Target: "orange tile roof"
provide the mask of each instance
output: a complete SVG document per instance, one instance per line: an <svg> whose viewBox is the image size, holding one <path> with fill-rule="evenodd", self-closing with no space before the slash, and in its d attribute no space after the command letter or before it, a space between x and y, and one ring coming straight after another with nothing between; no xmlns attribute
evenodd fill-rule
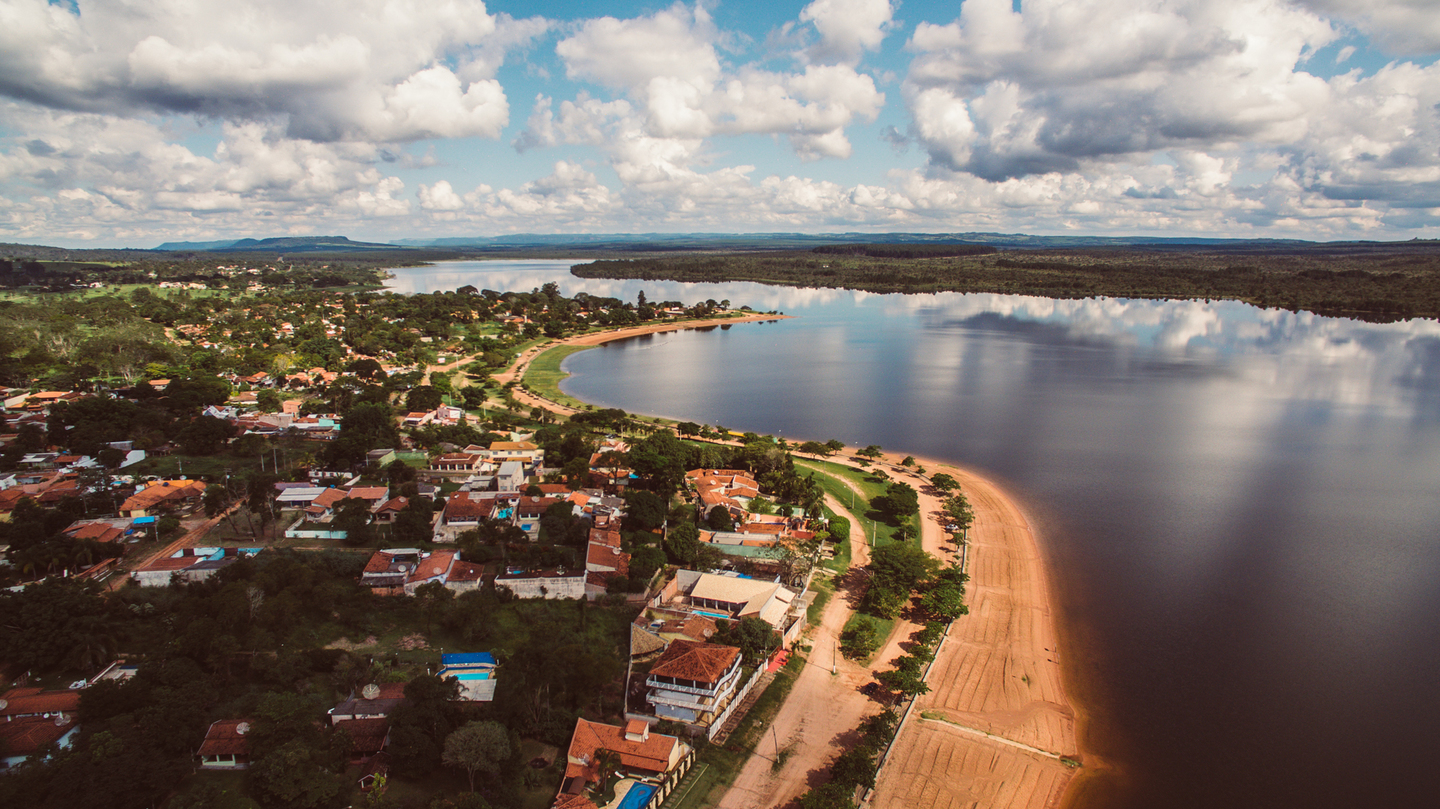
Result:
<svg viewBox="0 0 1440 809"><path fill-rule="evenodd" d="M614 571L623 575L628 575L628 564L630 560L630 554L624 553L615 548L595 543L587 545L587 570L594 566L613 569Z"/></svg>
<svg viewBox="0 0 1440 809"><path fill-rule="evenodd" d="M460 582L479 581L482 577L485 569L484 565L457 560L452 567L447 577L447 581Z"/></svg>
<svg viewBox="0 0 1440 809"><path fill-rule="evenodd" d="M664 772L668 769L671 757L679 741L674 737L651 732L645 741L632 741L626 738L625 730L621 727L588 721L581 718L577 721L568 752L567 777L583 777L587 780L599 781L594 755L601 749L612 751L618 755L621 765L627 768L652 772Z"/></svg>
<svg viewBox="0 0 1440 809"><path fill-rule="evenodd" d="M248 739L240 731L240 726L249 724L249 719L227 719L212 723L201 746L197 752L197 756L228 755L249 755Z"/></svg>
<svg viewBox="0 0 1440 809"><path fill-rule="evenodd" d="M341 501L347 498L346 492L336 488L330 487L321 492L312 502L312 507L319 507L323 509L333 507Z"/></svg>
<svg viewBox="0 0 1440 809"><path fill-rule="evenodd" d="M659 676L711 683L718 682L739 656L739 648L685 640L675 640L656 662L649 673L653 676Z"/></svg>
<svg viewBox="0 0 1440 809"><path fill-rule="evenodd" d="M207 485L200 481L177 480L155 482L136 492L122 504L121 511L142 510L152 508L162 503L173 502L200 496Z"/></svg>
<svg viewBox="0 0 1440 809"><path fill-rule="evenodd" d="M71 717L58 726L53 719L44 717L31 717L0 723L0 753L8 757L27 756L42 748L59 740L75 726L75 720Z"/></svg>
<svg viewBox="0 0 1440 809"><path fill-rule="evenodd" d="M451 566L459 551L449 550L440 550L433 552L427 557L421 559L412 573L406 578L410 581L419 581L444 574Z"/></svg>
<svg viewBox="0 0 1440 809"><path fill-rule="evenodd" d="M382 551L377 551L371 556L362 572L372 574L389 572L395 556Z"/></svg>
<svg viewBox="0 0 1440 809"><path fill-rule="evenodd" d="M374 754L383 749L389 729L390 721L387 716L386 717L368 718L339 720L334 723L335 728L345 729L350 738L349 752L353 754Z"/></svg>

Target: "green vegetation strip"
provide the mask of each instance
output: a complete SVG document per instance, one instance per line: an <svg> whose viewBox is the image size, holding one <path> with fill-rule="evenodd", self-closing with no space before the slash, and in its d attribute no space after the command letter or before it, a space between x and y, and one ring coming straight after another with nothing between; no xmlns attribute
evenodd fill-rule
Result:
<svg viewBox="0 0 1440 809"><path fill-rule="evenodd" d="M1416 317L1440 317L1440 286L1433 281L1440 268L1440 253L1434 241L1408 243L1341 243L1286 245L1263 249L1251 244L1237 249L1211 247L1191 250L1115 249L1009 250L984 254L938 256L933 253L861 249L854 256L794 251L764 251L733 255L690 255L628 260L603 260L573 267L573 275L591 278L633 278L698 282L748 281L791 286L861 289L884 293L980 292L1033 295L1062 299L1108 297L1195 300L1239 300L1253 305L1386 322Z"/></svg>
<svg viewBox="0 0 1440 809"><path fill-rule="evenodd" d="M535 357L527 367L523 380L527 388L537 395L555 402L579 409L585 409L586 403L562 392L559 387L559 382L570 375L566 372L562 371L560 367L564 359L572 354L594 347L592 346L558 345L547 350Z"/></svg>
<svg viewBox="0 0 1440 809"><path fill-rule="evenodd" d="M817 625L826 605L834 593L834 583L826 577L817 575L813 580L812 587L815 597L812 602L807 608L807 624L812 626Z"/></svg>
<svg viewBox="0 0 1440 809"><path fill-rule="evenodd" d="M696 809L716 805L762 740L771 721L778 713L805 664L805 656L794 654L752 707L747 715L724 745L712 744L703 748L698 761L705 769L680 799L665 803L665 809Z"/></svg>

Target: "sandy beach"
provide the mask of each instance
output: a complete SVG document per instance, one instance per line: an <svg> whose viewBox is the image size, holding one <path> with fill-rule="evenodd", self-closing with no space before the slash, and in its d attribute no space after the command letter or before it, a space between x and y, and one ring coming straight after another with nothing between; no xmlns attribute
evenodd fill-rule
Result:
<svg viewBox="0 0 1440 809"><path fill-rule="evenodd" d="M953 623L927 679L932 691L920 697L903 724L866 805L873 807L986 807L1012 809L1051 809L1064 806L1078 770L1071 763L1086 760L1078 744L1077 711L1065 692L1051 590L1033 524L1004 488L973 470L916 457L928 475L946 471L959 481L976 514L969 532L967 602L971 613ZM723 806L775 806L784 804L812 785L838 753L860 717L879 709L857 690L869 677L857 664L846 664L836 677L826 665L812 665L775 720L777 735L793 754L779 773L753 759L724 800ZM876 466L919 489L923 547L942 560L957 558L958 548L945 531L940 496L910 469L900 466L901 455L888 453ZM521 378L534 356L559 345L593 345L658 332L783 318L758 314L710 321L668 322L575 337L526 350L509 369L494 376L501 383ZM816 655L835 641L843 621L843 597L834 598L814 636ZM521 401L567 415L576 411L517 389L513 393ZM907 637L897 632L875 664L885 669ZM833 461L852 458L855 448L847 448ZM863 551L854 558L864 565Z"/></svg>
<svg viewBox="0 0 1440 809"><path fill-rule="evenodd" d="M875 807L1002 807L1034 809L1063 806L1076 769L1061 759L1084 760L1078 745L1077 714L1065 692L1050 587L1032 523L1003 488L974 471L926 459L917 459L929 474L945 471L956 478L974 508L975 521L969 532L969 615L958 618L940 649L928 680L932 692L920 697L897 737L868 805ZM940 506L933 490L920 498L928 528ZM926 550L953 555L953 548L934 548L926 531ZM913 486L920 481L902 472Z"/></svg>

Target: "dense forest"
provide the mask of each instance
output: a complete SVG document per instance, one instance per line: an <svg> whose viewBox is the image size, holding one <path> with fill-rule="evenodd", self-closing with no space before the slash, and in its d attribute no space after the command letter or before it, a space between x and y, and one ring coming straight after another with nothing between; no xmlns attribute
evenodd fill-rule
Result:
<svg viewBox="0 0 1440 809"><path fill-rule="evenodd" d="M1002 250L976 245L882 245L826 246L809 251L773 251L723 255L711 254L625 260L603 260L573 267L576 276L700 282L743 281L806 287L839 287L886 293L983 292L1071 299L1097 297L1240 301L1257 306L1383 322L1407 319L1440 317L1440 243L1415 241L1403 243L1265 244L1209 245L1204 247L1155 245L1104 249Z"/></svg>

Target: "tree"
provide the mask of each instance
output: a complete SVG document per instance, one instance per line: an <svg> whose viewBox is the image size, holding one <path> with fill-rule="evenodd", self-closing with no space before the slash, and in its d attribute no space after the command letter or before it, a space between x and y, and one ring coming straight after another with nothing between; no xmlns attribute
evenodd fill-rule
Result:
<svg viewBox="0 0 1440 809"><path fill-rule="evenodd" d="M706 517L706 524L711 530L718 531L733 531L734 523L729 510L723 505L715 505L708 513Z"/></svg>
<svg viewBox="0 0 1440 809"><path fill-rule="evenodd" d="M226 420L202 415L193 420L181 430L176 437L184 453L191 455L217 455L235 433L235 427Z"/></svg>
<svg viewBox="0 0 1440 809"><path fill-rule="evenodd" d="M755 663L766 657L778 644L775 630L769 623L757 617L747 617L722 629L712 640L717 643L738 647L746 660Z"/></svg>
<svg viewBox="0 0 1440 809"><path fill-rule="evenodd" d="M973 510L963 492L958 492L953 496L946 498L942 505L942 509L960 531L964 531L973 524L974 518Z"/></svg>
<svg viewBox="0 0 1440 809"><path fill-rule="evenodd" d="M626 528L650 531L661 527L665 522L667 511L667 504L661 496L651 491L627 488L624 494L626 505Z"/></svg>
<svg viewBox="0 0 1440 809"><path fill-rule="evenodd" d="M854 787L838 782L830 782L804 793L796 802L798 809L853 809L855 804L852 798Z"/></svg>
<svg viewBox="0 0 1440 809"><path fill-rule="evenodd" d="M915 545L897 543L883 546L872 552L869 568L874 573L874 583L907 593L932 577L940 566L936 559Z"/></svg>
<svg viewBox="0 0 1440 809"><path fill-rule="evenodd" d="M427 385L413 387L406 395L405 404L406 410L412 412L427 412L435 410L443 404L442 394L435 387Z"/></svg>
<svg viewBox="0 0 1440 809"><path fill-rule="evenodd" d="M888 486L885 494L871 500L871 504L892 519L902 518L917 512L919 507L918 494L914 488L907 483L895 482Z"/></svg>
<svg viewBox="0 0 1440 809"><path fill-rule="evenodd" d="M964 602L963 591L958 585L947 583L932 588L921 598L920 607L928 613L940 620L953 620L969 612Z"/></svg>
<svg viewBox="0 0 1440 809"><path fill-rule="evenodd" d="M946 473L937 473L931 479L931 484L938 490L943 493L947 494L952 490L958 488L959 484L957 480L952 476Z"/></svg>
<svg viewBox="0 0 1440 809"><path fill-rule="evenodd" d="M268 388L257 392L257 405L258 409L264 412L279 412L282 408L282 400L280 395L276 390Z"/></svg>
<svg viewBox="0 0 1440 809"><path fill-rule="evenodd" d="M699 548L699 539L698 530L694 523L687 520L672 526L668 531L664 541L664 547L671 560L678 564L688 567L694 564L698 556Z"/></svg>
<svg viewBox="0 0 1440 809"><path fill-rule="evenodd" d="M862 616L857 618L851 627L845 629L841 636L841 651L848 659L863 659L874 653L881 641L876 624L868 618Z"/></svg>
<svg viewBox="0 0 1440 809"><path fill-rule="evenodd" d="M914 696L929 693L930 687L923 681L921 661L917 658L908 655L897 659L897 668L877 674L876 679L885 687L906 696Z"/></svg>
<svg viewBox="0 0 1440 809"><path fill-rule="evenodd" d="M368 502L359 498L345 498L338 503L332 525L335 530L344 531L346 535L343 541L348 545L356 547L369 544L374 539L375 531L371 523L371 515Z"/></svg>
<svg viewBox="0 0 1440 809"><path fill-rule="evenodd" d="M472 721L451 732L445 739L442 758L445 765L462 769L467 772L471 792L475 791L475 775L477 771L491 774L499 772L500 766L511 754L511 745L506 727L496 721Z"/></svg>
<svg viewBox="0 0 1440 809"><path fill-rule="evenodd" d="M429 497L416 496L410 498L404 508L397 514L393 528L395 538L404 544L414 544L430 541L433 534L434 503Z"/></svg>
<svg viewBox="0 0 1440 809"><path fill-rule="evenodd" d="M453 600L455 594L440 581L431 581L417 587L414 594L415 600L425 618L426 634L430 634L433 619L441 617Z"/></svg>
<svg viewBox="0 0 1440 809"><path fill-rule="evenodd" d="M283 745L271 753L260 758L251 765L247 778L251 791L263 805L280 809L322 809L339 805L341 796L340 779L316 762L315 753L303 741L295 740Z"/></svg>
<svg viewBox="0 0 1440 809"><path fill-rule="evenodd" d="M861 457L873 459L877 459L882 456L883 451L879 445L868 445L864 449L858 450L856 454Z"/></svg>

